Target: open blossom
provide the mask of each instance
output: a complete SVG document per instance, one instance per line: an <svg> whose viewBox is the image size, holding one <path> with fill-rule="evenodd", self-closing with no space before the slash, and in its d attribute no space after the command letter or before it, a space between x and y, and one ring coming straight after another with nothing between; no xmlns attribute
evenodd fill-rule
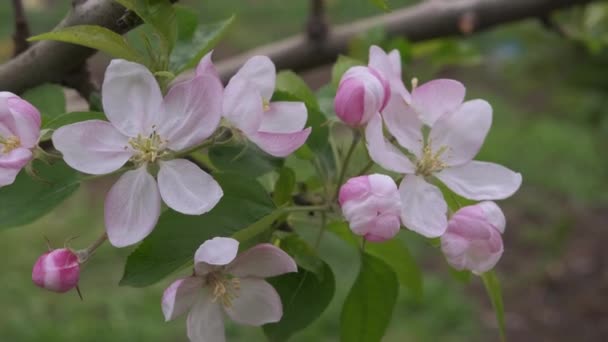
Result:
<svg viewBox="0 0 608 342"><path fill-rule="evenodd" d="M37 145L40 135L41 118L38 110L29 103L16 95L9 92L0 92L0 187L12 184L20 171L33 157L32 151Z"/></svg>
<svg viewBox="0 0 608 342"><path fill-rule="evenodd" d="M447 230L441 238L441 248L449 264L456 269L461 270L468 269L477 275L488 271L494 267L502 255L503 251L503 242L501 236L505 229L506 221L501 209L493 202L488 201L461 208L450 218Z"/></svg>
<svg viewBox="0 0 608 342"><path fill-rule="evenodd" d="M80 266L76 254L66 248L52 250L39 257L34 266L32 272L32 279L35 284L40 287L51 291L63 293L77 286L79 280Z"/></svg>
<svg viewBox="0 0 608 342"><path fill-rule="evenodd" d="M311 127L304 129L307 119L307 110L303 102L288 102L284 101L270 102L275 88L276 76L275 66L267 56L254 56L247 61L231 79L225 89L223 107L223 115L228 121L250 140L268 154L278 157L284 157L292 153L304 144L310 133Z"/></svg>
<svg viewBox="0 0 608 342"><path fill-rule="evenodd" d="M481 147L491 125L492 117L492 108L486 101L477 99L464 102L465 88L461 83L453 80L440 79L428 82L414 89L409 100L399 96L393 96L382 113L374 116L366 128L366 136L369 152L372 159L386 169L406 175L399 187L402 203L402 221L408 228L428 237L437 237L443 234L447 227L447 205L439 188L431 183L432 179L436 178L457 194L472 200L497 200L509 197L521 186L521 175L497 164L472 160ZM410 153L405 154L384 137L382 120L398 144ZM431 127L428 136L423 135L423 125Z"/></svg>
<svg viewBox="0 0 608 342"><path fill-rule="evenodd" d="M223 195L222 189L214 179L195 164L185 159L176 158L176 154L200 144L215 131L221 118L222 86L208 55L201 60L195 78L173 85L164 98L154 77L148 69L142 65L118 59L112 61L106 72L102 90L102 100L105 113L110 121L93 120L76 123L59 128L53 135L54 146L62 153L67 164L82 172L97 175L111 173L130 161L137 168L123 174L108 192L105 202L105 224L109 240L114 246L121 247L137 243L147 236L157 223L161 208L161 199L171 208L184 214L199 215L211 210ZM157 182L152 174L158 169Z"/></svg>
<svg viewBox="0 0 608 342"><path fill-rule="evenodd" d="M371 175L360 176L349 179L340 189L339 196L339 202L344 216L349 223L350 228L355 234L363 236L366 240L374 242L380 242L393 238L399 231L401 223L400 224L401 201L398 189L393 179L388 176L380 174L373 174Z"/></svg>
<svg viewBox="0 0 608 342"><path fill-rule="evenodd" d="M270 244L260 244L237 255L239 242L231 238L216 237L203 243L196 252L194 259L195 263L193 276L176 280L165 290L162 300L162 309L167 322L189 311L187 322L187 330L190 341L197 342L225 342L224 327L224 313L237 323L256 326L279 321L283 313L280 297L276 291L264 278L297 271L297 267L293 259L278 247Z"/></svg>
<svg viewBox="0 0 608 342"><path fill-rule="evenodd" d="M339 84L334 103L334 108L337 115L342 121L353 127L365 125L373 115L382 110L386 105L391 95L391 90L402 95L409 95L405 89L401 79L401 63L399 51L394 50L387 54L377 46L371 46L370 49L368 66L355 66L348 69L342 77Z"/></svg>

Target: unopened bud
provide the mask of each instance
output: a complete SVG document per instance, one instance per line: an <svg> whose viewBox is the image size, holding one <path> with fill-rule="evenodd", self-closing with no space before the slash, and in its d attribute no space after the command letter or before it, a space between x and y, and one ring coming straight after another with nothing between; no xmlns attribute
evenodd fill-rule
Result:
<svg viewBox="0 0 608 342"><path fill-rule="evenodd" d="M69 249L63 248L50 251L42 255L36 262L33 268L32 275L32 279L35 284L40 287L51 291L63 293L77 286L79 279L80 266L77 255Z"/></svg>

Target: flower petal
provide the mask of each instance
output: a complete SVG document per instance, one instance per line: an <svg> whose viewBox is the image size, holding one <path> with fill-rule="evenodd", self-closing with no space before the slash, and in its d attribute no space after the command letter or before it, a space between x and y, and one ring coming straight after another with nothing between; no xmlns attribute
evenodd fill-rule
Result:
<svg viewBox="0 0 608 342"><path fill-rule="evenodd" d="M199 144L211 135L217 128L221 120L223 87L218 78L207 75L201 75L190 80L177 84L171 88L162 103L161 118L159 125L160 136L168 140L168 147L175 151L180 151L193 146Z"/></svg>
<svg viewBox="0 0 608 342"><path fill-rule="evenodd" d="M257 131L271 133L291 133L303 130L306 124L307 118L307 109L303 102L271 102L268 110L264 112L261 124Z"/></svg>
<svg viewBox="0 0 608 342"><path fill-rule="evenodd" d="M182 213L192 215L200 215L209 211L217 204L223 195L223 192L219 184L207 173L195 164L185 159L177 159L168 161L162 161L158 175L158 184L161 196L165 203L171 208Z"/></svg>
<svg viewBox="0 0 608 342"><path fill-rule="evenodd" d="M384 136L382 124L382 119L379 113L372 117L367 126L365 132L367 143L368 151L372 160L374 161L384 168L388 170L405 174L414 173L414 166L411 161L394 146L387 141Z"/></svg>
<svg viewBox="0 0 608 342"><path fill-rule="evenodd" d="M147 171L145 166L138 169L129 171L123 174L113 186L108 193L105 202L105 225L109 240L114 247L123 247L135 244L142 240L151 233L155 226L160 215L161 200L157 185L154 179Z"/></svg>
<svg viewBox="0 0 608 342"><path fill-rule="evenodd" d="M89 120L60 127L53 134L52 139L54 147L63 154L63 158L69 166L79 171L91 174L105 174L116 170L123 166L133 154L132 149L128 148L128 137L122 134L108 122L99 120Z"/></svg>
<svg viewBox="0 0 608 342"><path fill-rule="evenodd" d="M448 79L436 79L428 82L416 88L412 92L412 105L419 114L422 121L429 126L433 126L436 120L444 114L453 111L457 109L463 101L465 96L465 89L464 85L457 81Z"/></svg>
<svg viewBox="0 0 608 342"><path fill-rule="evenodd" d="M203 283L203 279L199 277L187 277L175 281L164 291L162 299L162 309L165 317L165 321L170 321L183 314L190 309L195 302L200 293Z"/></svg>
<svg viewBox="0 0 608 342"><path fill-rule="evenodd" d="M14 119L15 129L14 133L20 138L21 146L28 148L33 148L38 142L40 135L41 117L39 111L28 102L20 98L15 96L6 99L8 108L11 112Z"/></svg>
<svg viewBox="0 0 608 342"><path fill-rule="evenodd" d="M447 228L448 223L447 218L447 205L440 190L435 186L427 182L421 177L413 175L407 175L400 184L399 190L401 195L402 205L402 211L401 218L404 225L408 228L426 237L432 238L441 236Z"/></svg>
<svg viewBox="0 0 608 342"><path fill-rule="evenodd" d="M276 133L258 132L248 138L264 151L269 154L276 157L285 157L291 154L305 143L311 131L310 127L298 132L288 133Z"/></svg>
<svg viewBox="0 0 608 342"><path fill-rule="evenodd" d="M20 171L22 169L18 168L1 168L0 166L0 187L12 184L15 180L17 175Z"/></svg>
<svg viewBox="0 0 608 342"><path fill-rule="evenodd" d="M152 132L152 125L158 125L157 118L162 100L162 94L157 82L153 75L145 66L135 63L120 59L114 59L107 68L102 88L102 100L104 111L110 122L123 134L132 137L142 134L147 135Z"/></svg>
<svg viewBox="0 0 608 342"><path fill-rule="evenodd" d="M434 175L439 179L454 192L466 198L474 200L498 200L507 198L514 194L520 187L522 180L521 174L515 172L501 165L493 163L477 161L472 161L464 165L446 169Z"/></svg>
<svg viewBox="0 0 608 342"><path fill-rule="evenodd" d="M297 266L294 260L285 252L281 249L271 244L266 243L255 246L240 254L228 267L227 272L228 273L238 277L251 277L264 278L271 277L291 272L297 272Z"/></svg>
<svg viewBox="0 0 608 342"><path fill-rule="evenodd" d="M235 322L242 324L256 326L280 321L283 314L281 300L277 292L270 284L263 280L252 278L240 278L240 290L238 296L232 301L232 305L224 310Z"/></svg>
<svg viewBox="0 0 608 342"><path fill-rule="evenodd" d="M238 251L239 242L235 239L222 237L217 237L205 241L197 250L194 257L195 267L195 273L199 276L205 275L207 273L216 266L223 266L228 264L236 258Z"/></svg>
<svg viewBox="0 0 608 342"><path fill-rule="evenodd" d="M193 306L187 318L187 332L189 340L193 342L225 342L224 320L221 308L219 302L213 302L211 294L205 293L199 296L198 299ZM203 291L210 291L204 288L203 288Z"/></svg>
<svg viewBox="0 0 608 342"><path fill-rule="evenodd" d="M276 69L274 63L266 56L253 56L246 62L232 78L230 82L232 82L232 80L239 81L243 80L251 84L255 90L259 91L263 99L269 101L273 94L275 88L276 76Z"/></svg>
<svg viewBox="0 0 608 342"><path fill-rule="evenodd" d="M375 70L381 74L381 76L388 80L396 77L397 71L400 75L400 71L394 68L391 60L384 50L379 47L375 45L371 45L369 51L369 67ZM400 64L398 68L400 69Z"/></svg>
<svg viewBox="0 0 608 342"><path fill-rule="evenodd" d="M208 75L214 77L219 80L220 80L219 74L212 60L213 50L209 52L199 61L199 63L196 68L196 76L204 75Z"/></svg>
<svg viewBox="0 0 608 342"><path fill-rule="evenodd" d="M448 113L437 120L430 131L430 140L434 151L438 151L442 146L448 148L441 156L442 161L451 166L461 165L472 160L480 149L483 143L492 123L492 109L488 102L481 100L474 100L465 102L454 112Z"/></svg>
<svg viewBox="0 0 608 342"><path fill-rule="evenodd" d="M0 154L0 168L4 168L20 170L22 168L32 159L32 153L30 149L24 148L17 148L6 154Z"/></svg>
<svg viewBox="0 0 608 342"><path fill-rule="evenodd" d="M235 126L247 134L254 134L259 128L263 119L263 100L259 93L253 88L253 84L242 80L234 80L229 83L224 92L223 105L223 116L231 122Z"/></svg>
<svg viewBox="0 0 608 342"><path fill-rule="evenodd" d="M423 146L422 123L413 109L405 101L401 96L392 96L384 110L382 111L382 115L385 121L388 131L396 138L398 143L419 158L421 157Z"/></svg>

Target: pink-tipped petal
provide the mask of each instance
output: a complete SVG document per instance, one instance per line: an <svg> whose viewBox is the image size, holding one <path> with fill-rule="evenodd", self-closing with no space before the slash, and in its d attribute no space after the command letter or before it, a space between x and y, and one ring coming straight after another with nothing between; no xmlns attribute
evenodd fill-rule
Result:
<svg viewBox="0 0 608 342"><path fill-rule="evenodd" d="M457 81L448 79L437 79L426 83L416 88L412 92L412 105L426 125L431 126L444 114L456 110L463 102L465 95L465 88L463 84Z"/></svg>
<svg viewBox="0 0 608 342"><path fill-rule="evenodd" d="M219 74L212 60L213 50L212 50L203 57L200 61L196 68L196 76L204 75L208 75L220 80Z"/></svg>
<svg viewBox="0 0 608 342"><path fill-rule="evenodd" d="M239 242L235 239L223 237L215 237L215 238L205 241L197 250L194 257L195 267L195 271L198 276L202 276L206 274L217 266L222 266L227 265L235 259L238 251Z"/></svg>
<svg viewBox="0 0 608 342"><path fill-rule="evenodd" d="M264 112L261 124L257 131L271 133L291 133L303 130L306 124L308 116L306 106L301 102L272 102L269 106L268 110Z"/></svg>
<svg viewBox="0 0 608 342"><path fill-rule="evenodd" d="M158 125L158 116L162 99L161 91L155 78L147 68L140 64L120 59L114 59L107 68L102 88L102 101L105 114L113 125L122 133L127 136L134 137L138 134L149 135L152 131L154 125Z"/></svg>
<svg viewBox="0 0 608 342"><path fill-rule="evenodd" d="M407 104L403 98L398 96L392 96L382 113L384 119L388 130L396 139L399 144L416 156L420 158L422 153L423 146L422 123L411 106Z"/></svg>
<svg viewBox="0 0 608 342"><path fill-rule="evenodd" d="M310 127L301 131L292 133L275 133L259 132L249 137L249 139L257 145L261 149L272 156L279 157L285 157L291 154L305 143L311 131Z"/></svg>
<svg viewBox="0 0 608 342"><path fill-rule="evenodd" d="M187 334L190 341L195 342L225 342L224 321L222 310L219 302L213 300L212 294L207 289L203 289L197 300L194 304L187 318Z"/></svg>
<svg viewBox="0 0 608 342"><path fill-rule="evenodd" d="M506 226L506 218L504 214L500 208L495 202L489 201L485 201L477 204L477 206L481 209L486 220L495 228L501 233L504 233Z"/></svg>
<svg viewBox="0 0 608 342"><path fill-rule="evenodd" d="M266 56L254 56L249 59L232 78L230 82L235 81L245 81L251 84L253 88L259 92L264 100L269 101L273 94L275 88L276 76L276 68L272 61Z"/></svg>
<svg viewBox="0 0 608 342"><path fill-rule="evenodd" d="M373 229L368 230L363 236L367 241L374 242L383 242L391 239L397 235L400 230L401 223L398 215L382 215L377 217L373 221Z"/></svg>
<svg viewBox="0 0 608 342"><path fill-rule="evenodd" d="M109 122L98 120L90 120L67 125L59 128L53 133L52 140L55 148L62 153L64 159L68 165L77 170L85 173L94 174L104 174L112 172L123 166L133 154L128 142L129 138L122 134Z"/></svg>
<svg viewBox="0 0 608 342"><path fill-rule="evenodd" d="M79 278L80 267L77 256L69 249L64 248L53 250L42 255L36 262L32 271L32 279L35 284L40 287L52 291L61 293L66 292L73 288L78 284Z"/></svg>
<svg viewBox="0 0 608 342"><path fill-rule="evenodd" d="M223 101L223 115L228 121L246 134L254 134L259 128L262 122L264 113L264 107L263 100L258 91L255 89L253 84L242 80L240 81L231 81L225 89Z"/></svg>
<svg viewBox="0 0 608 342"><path fill-rule="evenodd" d="M162 161L158 175L158 184L161 196L165 203L171 208L182 213L192 215L201 215L211 210L219 201L224 194L219 184L207 173L195 164L185 159L175 159L168 161Z"/></svg>
<svg viewBox="0 0 608 342"><path fill-rule="evenodd" d="M395 74L396 78L402 79L401 78L402 71L401 60L401 56L399 50L395 49L388 53L388 59L391 66L392 70Z"/></svg>
<svg viewBox="0 0 608 342"><path fill-rule="evenodd" d="M490 128L492 121L492 109L488 102L481 100L472 100L463 103L455 112L448 113L437 120L431 130L430 135L430 140L432 144L432 148L436 151L442 148L448 148L441 156L441 160L448 165L453 166L465 164L473 159L480 149Z"/></svg>
<svg viewBox="0 0 608 342"><path fill-rule="evenodd" d="M368 151L372 160L387 170L405 174L409 174L414 172L414 166L411 161L394 146L387 141L384 137L382 119L379 113L372 117L367 126L365 132L367 143Z"/></svg>
<svg viewBox="0 0 608 342"><path fill-rule="evenodd" d="M156 182L144 166L134 170L128 171L120 177L107 194L105 202L105 225L110 243L116 247L124 247L138 243L151 233L155 226L160 215L161 199Z"/></svg>
<svg viewBox="0 0 608 342"><path fill-rule="evenodd" d="M477 161L472 161L461 166L448 168L434 175L439 179L454 192L466 198L474 200L498 200L507 198L514 194L520 187L522 180L521 174L515 172L501 165L493 163Z"/></svg>
<svg viewBox="0 0 608 342"><path fill-rule="evenodd" d="M11 112L13 116L15 125L15 135L19 137L22 146L26 148L33 148L38 142L40 135L41 117L39 111L28 102L18 97L11 97L6 100L8 108Z"/></svg>
<svg viewBox="0 0 608 342"><path fill-rule="evenodd" d="M291 272L297 272L297 266L294 260L285 252L281 249L271 244L266 243L257 245L238 255L238 257L231 263L226 272L238 277L249 277L264 278L271 277Z"/></svg>
<svg viewBox="0 0 608 342"><path fill-rule="evenodd" d="M19 170L25 166L32 158L33 154L32 154L31 150L24 148L17 148L6 154L0 154L0 168L5 169L14 169Z"/></svg>
<svg viewBox="0 0 608 342"><path fill-rule="evenodd" d="M201 75L172 87L164 99L162 105L160 124L158 128L161 136L168 140L168 146L171 150L180 151L199 144L214 133L221 121L223 87L218 78L207 75Z"/></svg>
<svg viewBox="0 0 608 342"><path fill-rule="evenodd" d="M197 277L187 277L175 281L164 291L162 299L162 310L166 321L172 320L188 311L196 301L200 295L203 284L203 278Z"/></svg>
<svg viewBox="0 0 608 342"><path fill-rule="evenodd" d="M447 205L440 190L435 186L425 181L423 177L412 175L407 175L400 184L399 190L401 195L402 205L401 219L404 225L408 228L426 237L432 238L441 236L445 231L447 227Z"/></svg>
<svg viewBox="0 0 608 342"><path fill-rule="evenodd" d="M237 323L254 326L260 326L264 324L278 322L282 317L283 313L281 300L277 292L270 284L263 280L252 278L241 278L239 295L233 301L230 307L225 308L226 313Z"/></svg>

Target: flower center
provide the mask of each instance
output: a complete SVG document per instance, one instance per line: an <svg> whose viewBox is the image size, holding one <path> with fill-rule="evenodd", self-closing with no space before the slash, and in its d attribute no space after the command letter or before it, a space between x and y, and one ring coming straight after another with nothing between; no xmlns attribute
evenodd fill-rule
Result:
<svg viewBox="0 0 608 342"><path fill-rule="evenodd" d="M441 161L440 156L447 150L447 146L442 146L434 155L429 143L423 149L423 153L422 158L417 161L416 166L416 174L426 177L430 176L434 173L438 172L447 167L445 163Z"/></svg>
<svg viewBox="0 0 608 342"><path fill-rule="evenodd" d="M264 98L262 98L263 104L263 109L265 112L269 110L270 110L270 101Z"/></svg>
<svg viewBox="0 0 608 342"><path fill-rule="evenodd" d="M229 308L232 306L232 301L238 297L240 289L240 282L239 278L230 276L226 274L219 272L211 272L206 276L207 284L212 288L213 298L213 302L220 301L224 307Z"/></svg>
<svg viewBox="0 0 608 342"><path fill-rule="evenodd" d="M166 147L167 141L162 139L155 131L148 136L137 135L139 136L129 139L128 144L136 151L131 159L134 163L139 164L150 162L154 162L158 159L168 154Z"/></svg>
<svg viewBox="0 0 608 342"><path fill-rule="evenodd" d="M12 135L14 136L10 136L7 138L0 136L0 145L3 145L2 152L6 154L11 152L13 150L21 146L21 144L20 139L16 136Z"/></svg>

